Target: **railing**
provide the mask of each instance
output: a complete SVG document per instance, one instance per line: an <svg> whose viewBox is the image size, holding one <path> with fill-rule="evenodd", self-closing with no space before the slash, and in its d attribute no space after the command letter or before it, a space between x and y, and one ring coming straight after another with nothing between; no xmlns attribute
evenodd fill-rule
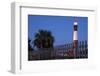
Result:
<svg viewBox="0 0 100 76"><path fill-rule="evenodd" d="M56 47L52 48L47 49L49 48L44 48L36 50L29 52L29 57L28 55L30 61L31 60L41 60L56 59L68 59L73 58L71 59L76 58L88 58L88 46L87 41L81 41L77 43L79 44L78 45L77 49L74 50L73 45L73 43L71 43L59 46L54 46Z"/></svg>

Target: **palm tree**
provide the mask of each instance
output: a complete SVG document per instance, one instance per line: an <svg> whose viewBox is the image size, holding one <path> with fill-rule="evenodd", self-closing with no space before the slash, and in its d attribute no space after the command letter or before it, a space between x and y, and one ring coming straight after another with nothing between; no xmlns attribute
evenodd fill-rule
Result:
<svg viewBox="0 0 100 76"><path fill-rule="evenodd" d="M31 41L28 37L28 51L32 51L33 50L30 44Z"/></svg>
<svg viewBox="0 0 100 76"><path fill-rule="evenodd" d="M46 30L39 30L38 33L35 34L35 38L33 42L33 45L37 47L38 48L53 48L54 38L55 37L53 37L51 32Z"/></svg>

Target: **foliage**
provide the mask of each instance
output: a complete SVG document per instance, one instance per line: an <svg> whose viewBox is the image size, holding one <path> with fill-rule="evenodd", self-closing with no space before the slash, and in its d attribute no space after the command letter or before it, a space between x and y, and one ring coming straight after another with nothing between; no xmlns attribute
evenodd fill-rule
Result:
<svg viewBox="0 0 100 76"><path fill-rule="evenodd" d="M35 34L35 38L33 42L33 45L37 47L38 48L53 48L54 38L55 37L53 37L51 32L46 30L40 30Z"/></svg>

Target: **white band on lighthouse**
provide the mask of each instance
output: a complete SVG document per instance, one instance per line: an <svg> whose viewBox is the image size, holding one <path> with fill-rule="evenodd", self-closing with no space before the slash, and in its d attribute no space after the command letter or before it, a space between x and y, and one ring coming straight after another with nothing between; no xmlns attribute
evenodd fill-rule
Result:
<svg viewBox="0 0 100 76"><path fill-rule="evenodd" d="M73 41L74 40L78 40L78 35L77 31L74 31Z"/></svg>
<svg viewBox="0 0 100 76"><path fill-rule="evenodd" d="M78 25L78 23L76 22L74 22L74 25Z"/></svg>

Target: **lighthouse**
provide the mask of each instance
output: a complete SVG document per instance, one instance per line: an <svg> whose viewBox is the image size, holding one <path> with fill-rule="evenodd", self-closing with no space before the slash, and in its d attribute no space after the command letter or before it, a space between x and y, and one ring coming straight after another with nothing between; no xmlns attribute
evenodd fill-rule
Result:
<svg viewBox="0 0 100 76"><path fill-rule="evenodd" d="M73 28L74 26L73 37L73 45L74 55L75 59L77 57L77 53L78 43L78 22L75 20L73 24L74 25Z"/></svg>

